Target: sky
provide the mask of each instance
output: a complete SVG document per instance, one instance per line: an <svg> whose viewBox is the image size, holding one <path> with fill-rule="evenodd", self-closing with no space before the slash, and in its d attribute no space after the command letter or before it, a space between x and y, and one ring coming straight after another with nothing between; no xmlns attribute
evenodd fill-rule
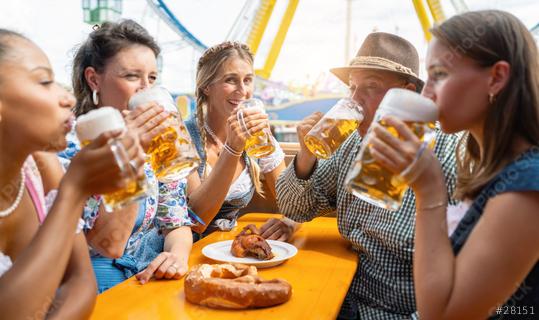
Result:
<svg viewBox="0 0 539 320"><path fill-rule="evenodd" d="M302 85L325 82L331 87L339 82L327 72L330 68L346 65L345 54L345 32L346 0L300 0L292 23L270 79L288 84ZM69 85L72 58L77 45L81 43L92 30L90 25L83 23L81 0L0 0L0 27L12 29L23 33L39 45L51 60L58 81ZM366 35L374 30L395 33L411 41L416 46L422 60L425 55L427 46L411 0L351 0L351 17L350 58L354 55ZM180 48L177 36L152 12L145 0L123 0L123 17L139 21L163 46L163 68L161 78L162 84L175 92L192 92L194 88L195 65L200 53L188 47ZM238 16L246 0L168 0L167 4L184 26L206 45L212 45L225 40L234 22ZM501 9L516 14L529 29L539 23L539 0L464 0L470 10L487 9ZM274 14L255 60L255 67L262 66L280 17L288 1L277 0ZM455 13L450 0L441 0L447 17ZM424 69L419 75L424 78Z"/></svg>

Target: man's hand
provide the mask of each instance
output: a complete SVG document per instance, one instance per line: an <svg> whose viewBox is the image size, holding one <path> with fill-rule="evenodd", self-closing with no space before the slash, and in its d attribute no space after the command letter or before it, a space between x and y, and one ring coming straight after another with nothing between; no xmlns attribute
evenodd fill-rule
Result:
<svg viewBox="0 0 539 320"><path fill-rule="evenodd" d="M279 219L271 218L260 228L261 236L266 239L270 240L287 241L291 239L295 231L301 225L287 218Z"/></svg>
<svg viewBox="0 0 539 320"><path fill-rule="evenodd" d="M300 122L296 128L298 138L300 146L300 150L297 155L295 163L295 168L296 176L301 179L308 179L313 171L314 166L316 162L316 158L305 145L304 140L305 135L309 132L316 123L322 118L323 114L320 112L315 112L304 119Z"/></svg>

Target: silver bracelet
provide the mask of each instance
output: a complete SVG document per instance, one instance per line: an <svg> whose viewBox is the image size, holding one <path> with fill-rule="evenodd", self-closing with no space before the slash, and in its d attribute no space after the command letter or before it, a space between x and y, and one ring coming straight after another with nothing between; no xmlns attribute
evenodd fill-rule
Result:
<svg viewBox="0 0 539 320"><path fill-rule="evenodd" d="M442 201L432 204L429 205L416 208L416 211L428 211L440 208L441 207L446 207L447 209L448 203L446 200L442 200Z"/></svg>
<svg viewBox="0 0 539 320"><path fill-rule="evenodd" d="M237 151L235 150L226 143L223 146L224 149L232 155L236 157L240 157L243 153L242 151Z"/></svg>

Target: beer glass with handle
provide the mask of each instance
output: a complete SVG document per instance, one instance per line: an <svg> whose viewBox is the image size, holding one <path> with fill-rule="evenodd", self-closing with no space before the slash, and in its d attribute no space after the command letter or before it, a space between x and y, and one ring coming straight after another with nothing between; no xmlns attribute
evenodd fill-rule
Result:
<svg viewBox="0 0 539 320"><path fill-rule="evenodd" d="M111 139L108 143L114 155L117 164L121 170L127 183L125 188L108 194L103 195L103 203L106 211L111 212L146 196L148 188L146 177L138 178L136 171L129 162L127 153L122 143L115 139ZM101 134L108 131L117 130L126 130L126 126L123 118L120 112L116 109L112 107L101 107L78 117L76 124L76 133L82 147L87 145Z"/></svg>
<svg viewBox="0 0 539 320"><path fill-rule="evenodd" d="M404 179L399 174L394 174L377 163L373 158L368 148L370 129L363 140L361 149L354 163L345 180L348 190L356 196L372 204L394 211L400 207L405 192L408 187ZM383 117L388 116L393 116L405 122L418 138L432 148L434 147L435 123L438 118L438 109L433 101L409 90L401 89L390 89L384 97L374 117L374 121L387 128L394 136L398 136L397 131L383 122Z"/></svg>
<svg viewBox="0 0 539 320"><path fill-rule="evenodd" d="M362 107L350 98L343 98L338 101L307 134L304 139L305 144L312 154L319 158L328 159L339 147L353 131L357 129L364 117Z"/></svg>
<svg viewBox="0 0 539 320"><path fill-rule="evenodd" d="M166 183L176 181L185 177L198 167L200 160L185 126L179 113L169 92L163 87L157 86L138 92L130 98L128 105L130 110L148 102L153 101L160 105L172 115L165 121L170 125L163 133L153 138L147 151L149 157L149 161L154 171L158 181Z"/></svg>
<svg viewBox="0 0 539 320"><path fill-rule="evenodd" d="M252 135L249 134L250 137L246 140L245 150L248 156L258 158L264 157L274 152L275 148L274 144L275 142L272 137L268 127L263 130ZM250 108L257 108L264 113L264 105L262 101L258 99L252 98L254 99L243 100L239 105L239 109L237 114L238 120L244 130L248 132L245 123L243 116L243 109Z"/></svg>

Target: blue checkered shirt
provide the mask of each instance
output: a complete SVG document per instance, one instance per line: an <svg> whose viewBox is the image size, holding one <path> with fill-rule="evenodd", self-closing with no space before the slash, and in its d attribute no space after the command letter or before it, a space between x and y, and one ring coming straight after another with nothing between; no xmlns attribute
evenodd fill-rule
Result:
<svg viewBox="0 0 539 320"><path fill-rule="evenodd" d="M416 310L413 280L413 260L415 217L415 197L410 188L406 191L402 205L398 211L392 212L372 205L354 196L346 190L344 180L359 151L361 140L358 133L354 132L329 160L318 160L316 168L308 180L303 180L296 177L293 163L289 165L279 178L276 185L279 209L286 216L298 222L306 222L336 209L339 233L352 244L354 250L358 253L360 262L346 298L346 303L358 312L360 319L410 319ZM434 151L441 163L449 195L453 193L456 181L455 152L458 141L458 135L447 135L437 131Z"/></svg>

